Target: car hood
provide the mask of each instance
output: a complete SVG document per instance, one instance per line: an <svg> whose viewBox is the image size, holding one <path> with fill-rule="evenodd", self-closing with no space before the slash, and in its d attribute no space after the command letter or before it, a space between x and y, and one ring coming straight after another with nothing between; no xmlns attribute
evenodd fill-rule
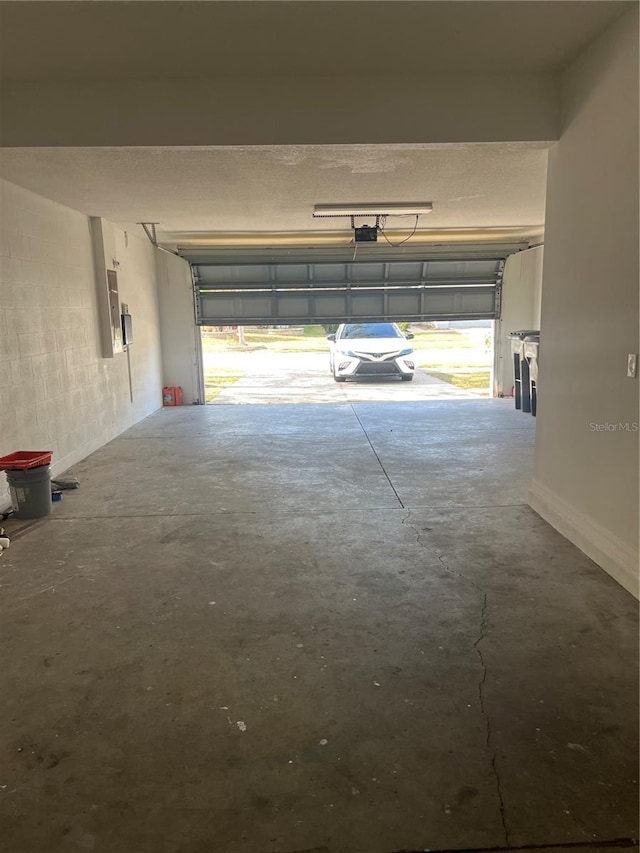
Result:
<svg viewBox="0 0 640 853"><path fill-rule="evenodd" d="M370 354L394 352L409 348L411 345L406 339L400 338L348 338L337 341L335 346L340 350L349 350L357 352L362 352Z"/></svg>

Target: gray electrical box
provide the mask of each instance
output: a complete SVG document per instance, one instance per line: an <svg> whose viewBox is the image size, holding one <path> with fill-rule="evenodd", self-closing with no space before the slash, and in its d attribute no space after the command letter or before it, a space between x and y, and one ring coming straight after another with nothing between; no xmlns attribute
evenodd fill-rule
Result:
<svg viewBox="0 0 640 853"><path fill-rule="evenodd" d="M126 346L130 345L133 341L132 315L124 310L121 316L122 322L122 333L123 345Z"/></svg>

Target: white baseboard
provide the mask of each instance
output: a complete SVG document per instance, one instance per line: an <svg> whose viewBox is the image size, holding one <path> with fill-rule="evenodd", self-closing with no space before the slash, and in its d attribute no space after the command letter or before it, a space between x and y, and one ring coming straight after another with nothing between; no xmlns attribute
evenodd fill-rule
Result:
<svg viewBox="0 0 640 853"><path fill-rule="evenodd" d="M635 597L639 599L639 558L638 551L633 549L591 518L578 510L545 486L534 480L529 493L529 506L609 574L622 586Z"/></svg>

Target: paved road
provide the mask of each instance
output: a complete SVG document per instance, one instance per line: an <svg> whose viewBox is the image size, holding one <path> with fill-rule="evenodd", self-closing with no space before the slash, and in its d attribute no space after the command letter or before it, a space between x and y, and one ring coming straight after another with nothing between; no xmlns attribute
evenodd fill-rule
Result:
<svg viewBox="0 0 640 853"><path fill-rule="evenodd" d="M328 368L328 353L283 353L266 350L248 352L233 352L209 354L205 361L205 366L233 367L243 374L243 378L225 389L214 399L213 405L240 404L313 402L413 401L431 399L474 399L488 395L484 392L463 390L418 370L412 383L406 383L394 377L361 379L356 382L334 383Z"/></svg>

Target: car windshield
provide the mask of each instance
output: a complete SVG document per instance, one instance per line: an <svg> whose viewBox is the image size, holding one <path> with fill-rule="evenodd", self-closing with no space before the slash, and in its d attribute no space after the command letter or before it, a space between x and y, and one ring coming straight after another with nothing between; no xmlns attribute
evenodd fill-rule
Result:
<svg viewBox="0 0 640 853"><path fill-rule="evenodd" d="M363 323L361 324L345 324L340 336L341 339L382 338L401 338L402 334L394 324L390 323Z"/></svg>

